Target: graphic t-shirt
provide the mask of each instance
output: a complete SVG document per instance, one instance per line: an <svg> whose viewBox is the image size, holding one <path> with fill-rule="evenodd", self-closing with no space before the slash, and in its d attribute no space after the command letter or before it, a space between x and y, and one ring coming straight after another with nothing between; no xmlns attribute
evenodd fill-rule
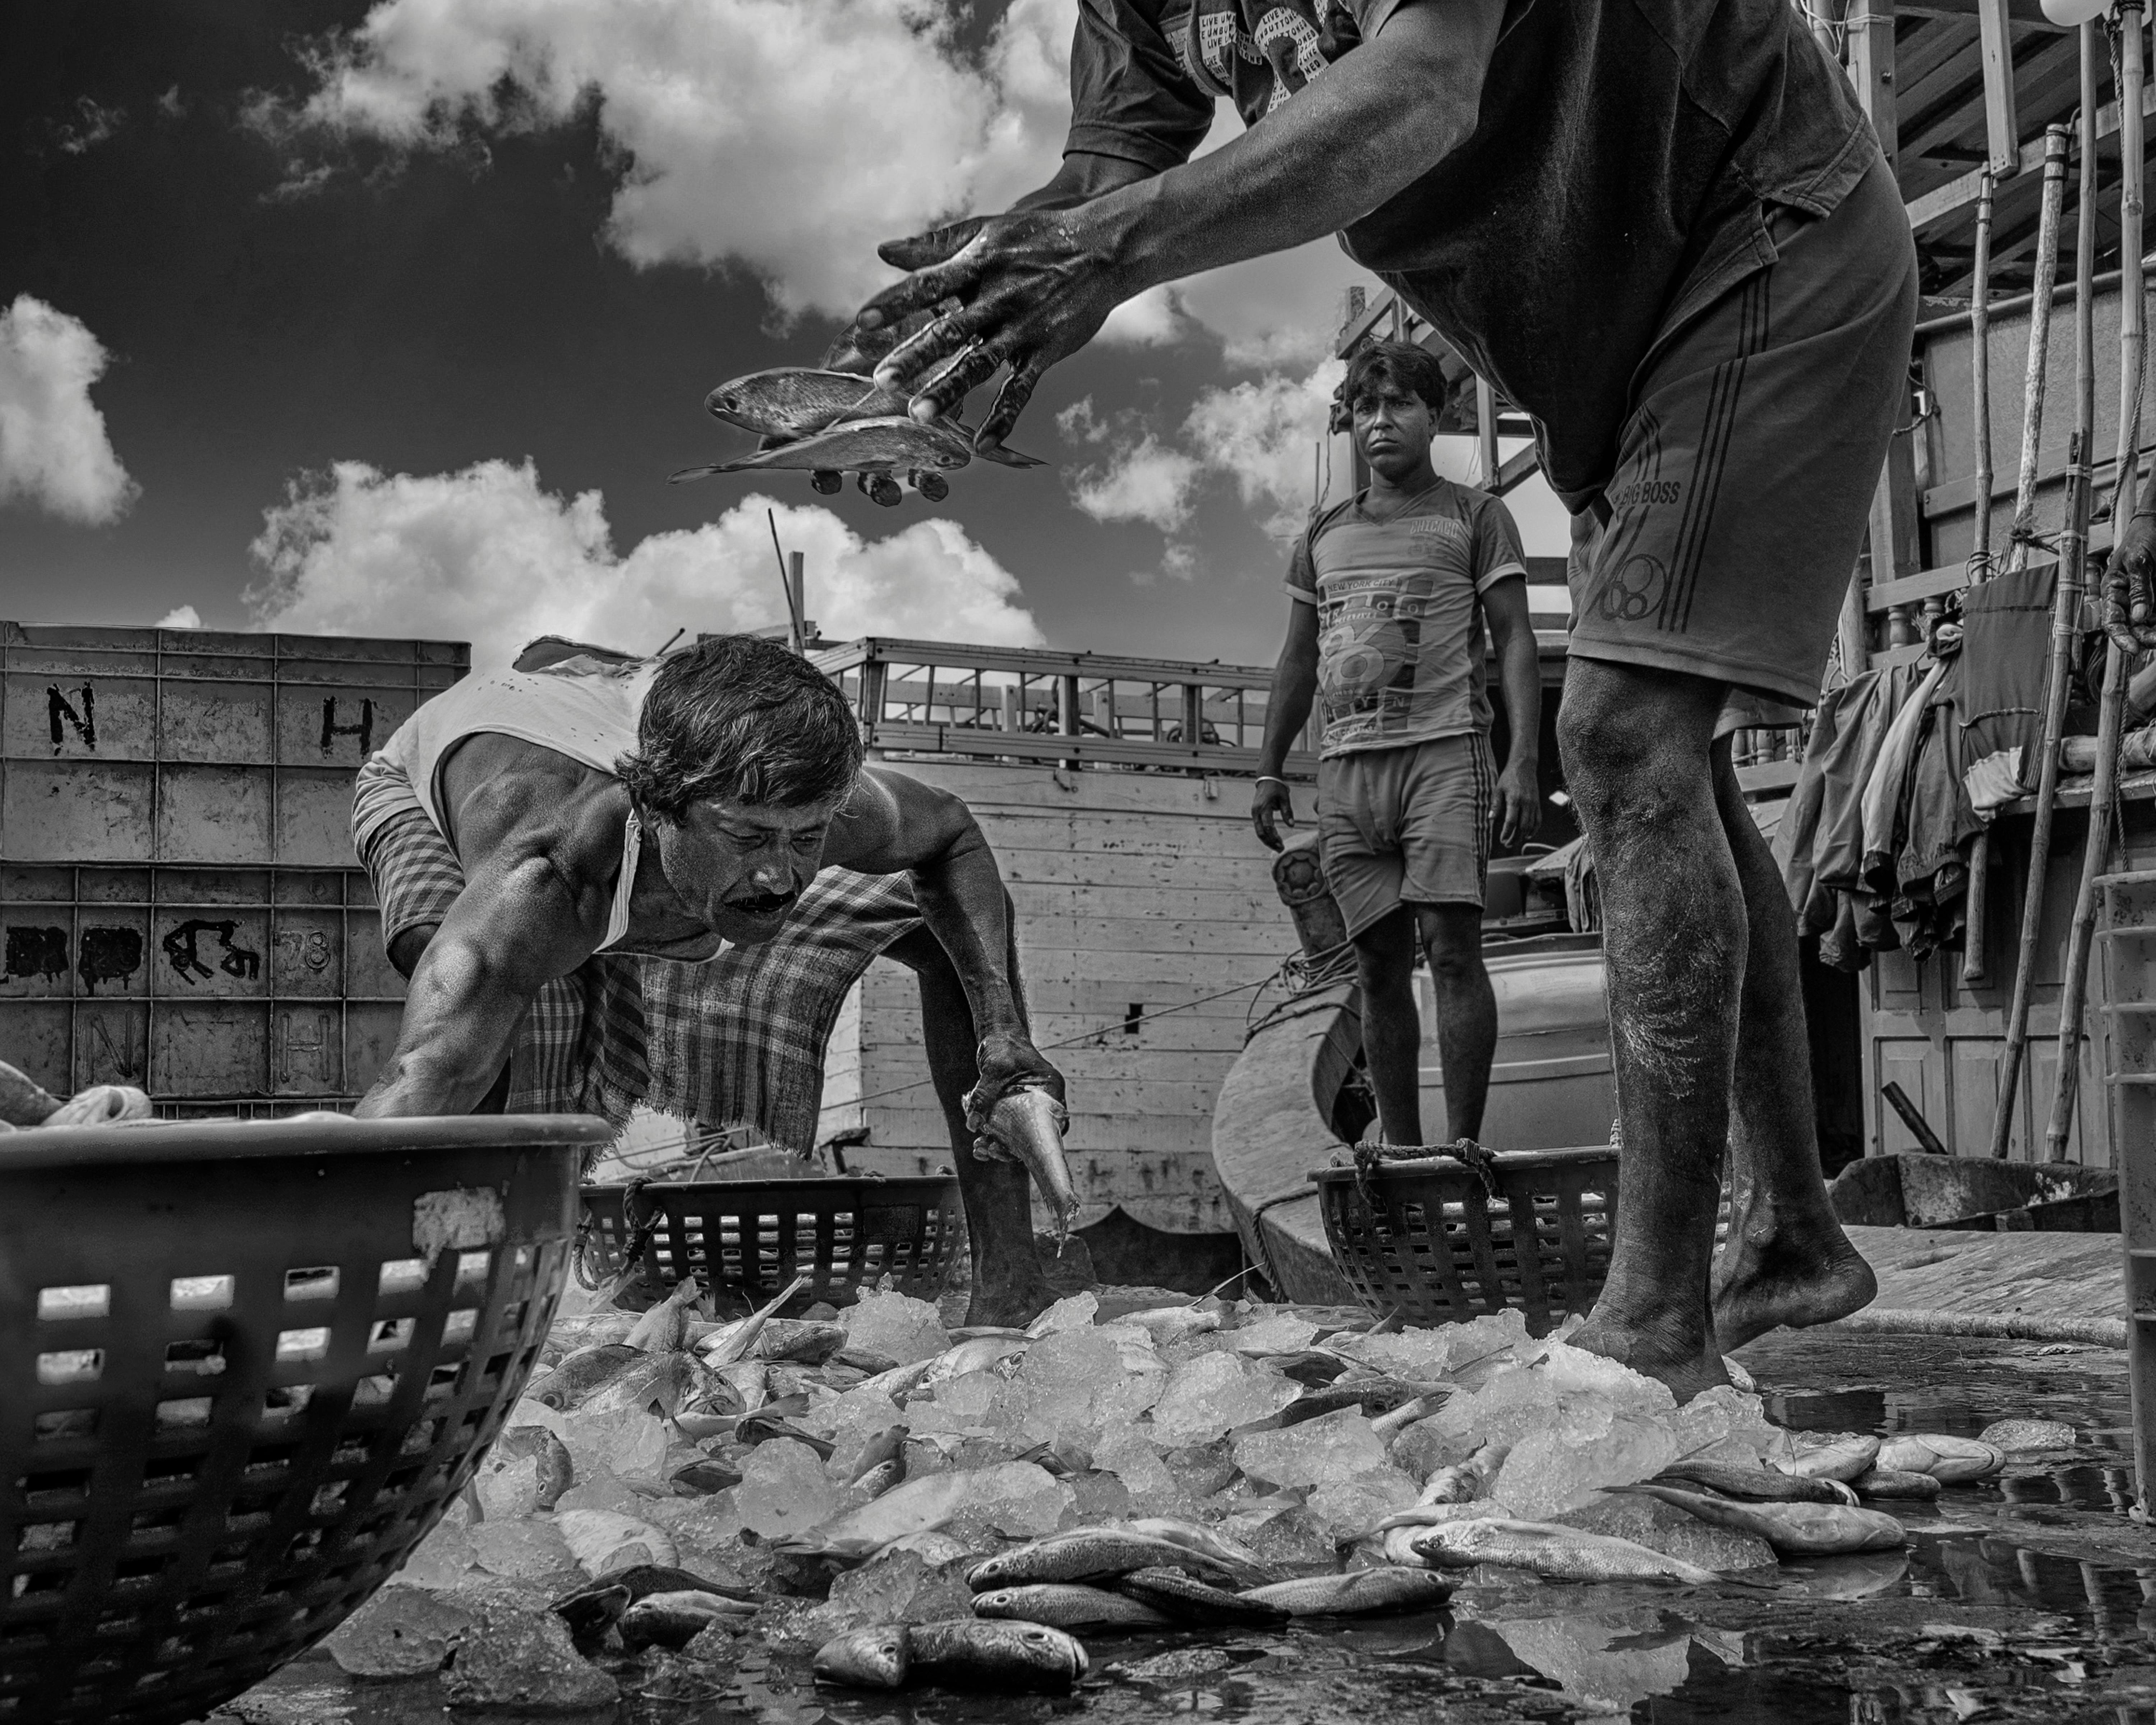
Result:
<svg viewBox="0 0 2156 1725"><path fill-rule="evenodd" d="M1342 232L1342 248L1392 287L1505 397L1538 420L1550 483L1575 511L1609 480L1640 360L1669 320L1774 259L1762 203L1828 215L1879 157L1876 140L1840 69L1830 62L1789 0L1508 0L1471 135L1427 173ZM1342 55L1374 39L1407 0L1081 0L1070 64L1074 111L1065 151L1131 162L1158 172L1186 162L1207 136L1216 97L1231 99L1247 125L1260 125Z"/></svg>
<svg viewBox="0 0 2156 1725"><path fill-rule="evenodd" d="M1517 531L1508 511L1496 497L1441 479L1395 518L1382 504L1374 520L1363 511L1367 493L1319 515L1294 547L1286 584L1291 596L1318 608L1318 709L1324 725L1320 753L1327 758L1362 750L1394 747L1487 730L1492 716L1486 691L1486 649L1481 596L1498 580L1526 574Z"/></svg>

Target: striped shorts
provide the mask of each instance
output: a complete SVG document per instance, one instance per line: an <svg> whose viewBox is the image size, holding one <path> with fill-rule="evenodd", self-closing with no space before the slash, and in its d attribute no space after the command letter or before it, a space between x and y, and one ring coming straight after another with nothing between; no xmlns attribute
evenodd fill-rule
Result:
<svg viewBox="0 0 2156 1725"><path fill-rule="evenodd" d="M1764 212L1764 251L1773 259L1662 335L1640 369L1614 475L1576 528L1569 574L1575 614L1568 655L1695 675L1805 707L1815 705L1890 439L1904 424L1917 289L1915 252L1895 178L1880 162L1825 218L1779 208Z"/></svg>
<svg viewBox="0 0 2156 1725"><path fill-rule="evenodd" d="M1403 904L1482 906L1491 843L1496 774L1486 737L1478 732L1386 748L1357 751L1321 759L1317 808L1322 870L1351 936L1358 934Z"/></svg>

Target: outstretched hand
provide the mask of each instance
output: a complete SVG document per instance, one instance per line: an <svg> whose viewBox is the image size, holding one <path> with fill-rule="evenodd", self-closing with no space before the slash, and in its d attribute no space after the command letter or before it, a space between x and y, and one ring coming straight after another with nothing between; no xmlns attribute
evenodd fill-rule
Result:
<svg viewBox="0 0 2156 1725"><path fill-rule="evenodd" d="M1009 1030L983 1037L977 1050L978 1082L966 1098L968 1126L977 1136L984 1133L988 1118L998 1101L1010 1091L1022 1088L1039 1088L1047 1091L1059 1104L1065 1101L1064 1078L1021 1032Z"/></svg>
<svg viewBox="0 0 2156 1725"><path fill-rule="evenodd" d="M2130 657L2156 648L2156 592L2151 592L2156 579L2156 515L2136 513L2110 553L2103 584L2102 626L2113 644Z"/></svg>
<svg viewBox="0 0 2156 1725"><path fill-rule="evenodd" d="M912 415L924 420L941 417L1007 365L1009 372L976 435L977 445L999 445L1014 427L1045 370L1084 346L1128 291L1116 266L1116 224L1101 217L1096 203L1070 209L976 217L879 247L882 259L912 273L867 302L855 321L859 330L873 334L927 311L933 317L877 362L875 381L885 388L911 391Z"/></svg>

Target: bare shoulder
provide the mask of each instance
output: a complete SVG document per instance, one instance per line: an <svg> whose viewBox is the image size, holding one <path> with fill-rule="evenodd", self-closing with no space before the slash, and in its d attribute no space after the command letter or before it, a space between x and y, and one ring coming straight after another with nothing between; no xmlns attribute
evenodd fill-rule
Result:
<svg viewBox="0 0 2156 1725"><path fill-rule="evenodd" d="M504 871L531 859L547 859L580 901L594 891L603 894L619 870L630 798L619 779L539 745L499 734L480 734L465 739L450 752L441 770L441 796L450 837L469 876L490 864Z"/></svg>
<svg viewBox="0 0 2156 1725"><path fill-rule="evenodd" d="M942 851L950 843L957 829L970 821L963 802L953 793L886 767L870 765L863 767L846 801L833 820L824 856L825 864L872 872L894 872L915 866Z"/></svg>

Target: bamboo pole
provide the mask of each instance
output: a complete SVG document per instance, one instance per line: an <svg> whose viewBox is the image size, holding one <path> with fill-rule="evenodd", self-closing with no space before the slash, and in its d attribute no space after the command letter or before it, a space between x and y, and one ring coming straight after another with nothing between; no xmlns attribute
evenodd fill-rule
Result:
<svg viewBox="0 0 2156 1725"><path fill-rule="evenodd" d="M2144 73L2141 0L2123 0L2117 11L2120 26L2118 74L2122 160L2120 230L2121 284L2121 398L2112 521L2121 540L2133 513L2138 488L2138 440L2145 331L2142 259L2143 95ZM2089 822L2061 994L2059 1035L2060 1070L2046 1139L2047 1158L2061 1160L2077 1093L2088 960L2096 911L2097 881L2107 864L2118 788L2119 741L2128 673L2127 656L2112 643L2107 645Z"/></svg>
<svg viewBox="0 0 2156 1725"><path fill-rule="evenodd" d="M1978 208L1971 302L1973 424L1975 490L1973 545L1968 567L1971 580L1987 578L1989 573L1991 495L1994 478L1989 356L1989 270L1995 180L1989 167L1983 174ZM1987 927L1991 833L1988 825L1979 829L1971 846L1966 902L1962 981L1965 987L1979 986L1989 979Z"/></svg>
<svg viewBox="0 0 2156 1725"><path fill-rule="evenodd" d="M2057 241L2070 136L2061 125L2047 127L2035 284L2030 308L2030 352L2025 370L2024 417L2012 542L2008 555L2009 570L2016 573L2025 568L2029 539L2033 533L2038 454L2047 369L2051 308L2056 285ZM2040 787L2023 911L1989 1154L2004 1158L2010 1145L2024 1055L2034 955L2038 942L2051 819L2051 799L2040 788L2045 781L2056 785L2056 751L2040 765Z"/></svg>

